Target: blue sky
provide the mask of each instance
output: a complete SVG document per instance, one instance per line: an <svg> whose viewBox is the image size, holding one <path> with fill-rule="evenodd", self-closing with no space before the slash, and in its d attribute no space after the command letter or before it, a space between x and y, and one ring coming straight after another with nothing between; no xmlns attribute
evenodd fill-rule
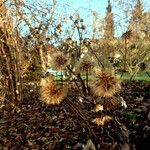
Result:
<svg viewBox="0 0 150 150"><path fill-rule="evenodd" d="M92 22L92 11L96 11L101 19L103 20L106 14L106 9L108 0L57 0L57 11L65 14L69 14L77 12L80 14L81 18L82 18L85 20L86 24L91 24ZM118 0L111 0L112 8L113 13L114 13L115 22L117 25L119 21L120 22L125 25L121 27L120 26L116 26L116 35L121 35L126 29L127 24L125 24L125 19L124 13L121 6L117 5L119 3L115 2ZM150 11L150 0L141 0L143 4L143 6L145 11ZM125 2L129 1L127 0L121 0L119 1ZM131 0L129 0L134 2L132 3L136 3L136 0Z"/></svg>
<svg viewBox="0 0 150 150"><path fill-rule="evenodd" d="M108 0L57 0L57 3L60 9L61 8L63 11L66 7L69 13L70 12L76 10L80 12L81 14L81 15L85 13L89 13L88 11L91 10L96 11L103 15L104 15L106 11L107 3ZM140 0L143 2L144 8L144 9L149 10L150 10L150 0ZM112 5L116 3L114 2L118 0L111 0ZM135 3L137 1L135 0L131 0ZM119 0L122 1L129 1L127 0ZM114 7L114 11L116 10ZM87 10L87 11L83 11L83 10Z"/></svg>
<svg viewBox="0 0 150 150"><path fill-rule="evenodd" d="M91 28L90 28L93 21L92 11L93 13L93 11L98 13L98 15L101 21L105 21L104 20L106 13L106 9L108 0L57 0L57 3L55 19L57 23L61 22L60 19L61 14L65 16L66 18L73 14L73 17L75 13L79 13L81 18L83 18L85 23L88 27L89 33ZM117 1L122 1L124 4L124 2L128 4L128 1L133 1L134 4L131 6L133 7L136 2L136 0L110 0L112 5L112 11L114 14L115 28L116 28L115 32L116 36L120 36L122 33L126 31L127 24L124 22L127 20L127 16L126 18L123 11L125 9L124 7L125 5L122 6L118 5ZM145 11L150 11L150 0L140 0L143 2L143 6ZM52 4L52 1L54 0L26 0L26 2L29 2L34 3L34 1L36 1L40 3L41 5L44 3ZM66 25L62 26L65 27L71 25L71 24L67 22Z"/></svg>
<svg viewBox="0 0 150 150"><path fill-rule="evenodd" d="M81 15L89 14L90 9L92 11L97 11L101 13L101 14L105 14L104 13L106 9L107 4L107 0L58 0L57 5L58 3L58 7L59 5L61 9L61 6L63 6L62 9L65 8L67 8L68 12L79 11Z"/></svg>

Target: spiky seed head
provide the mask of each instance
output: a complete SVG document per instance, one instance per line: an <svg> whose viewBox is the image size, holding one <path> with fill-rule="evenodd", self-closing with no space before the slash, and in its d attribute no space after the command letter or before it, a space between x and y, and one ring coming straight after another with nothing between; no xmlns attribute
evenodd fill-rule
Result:
<svg viewBox="0 0 150 150"><path fill-rule="evenodd" d="M97 104L95 107L95 112L103 111L103 105Z"/></svg>
<svg viewBox="0 0 150 150"><path fill-rule="evenodd" d="M99 72L96 76L92 86L93 91L95 95L103 97L111 97L117 92L121 89L121 83L119 79L112 74L107 72L101 71L103 72Z"/></svg>
<svg viewBox="0 0 150 150"><path fill-rule="evenodd" d="M52 57L51 62L50 62L52 67L56 70L63 70L68 64L69 63L68 59L69 61L68 57L61 52L58 52L54 53Z"/></svg>
<svg viewBox="0 0 150 150"><path fill-rule="evenodd" d="M112 117L111 117L107 115L101 118L96 118L91 121L99 126L101 125L102 126L106 123L110 121L111 119L112 121Z"/></svg>
<svg viewBox="0 0 150 150"><path fill-rule="evenodd" d="M88 57L84 56L86 57L84 57L81 59L80 60L78 64L77 63L76 71L77 73L82 72L91 72L94 68L95 64L93 60L92 60Z"/></svg>
<svg viewBox="0 0 150 150"><path fill-rule="evenodd" d="M51 75L50 75L46 77L41 79L40 84L41 87L47 86L47 84L55 85L55 77Z"/></svg>
<svg viewBox="0 0 150 150"><path fill-rule="evenodd" d="M53 105L60 104L64 99L66 95L66 94L65 90L61 88L58 88L54 79L50 77L50 78L48 77L46 78L41 80L41 95L42 101L48 104L49 105Z"/></svg>
<svg viewBox="0 0 150 150"><path fill-rule="evenodd" d="M55 105L59 104L64 100L65 96L64 91L61 89L55 88L51 88L50 86L42 90L42 100L49 105Z"/></svg>

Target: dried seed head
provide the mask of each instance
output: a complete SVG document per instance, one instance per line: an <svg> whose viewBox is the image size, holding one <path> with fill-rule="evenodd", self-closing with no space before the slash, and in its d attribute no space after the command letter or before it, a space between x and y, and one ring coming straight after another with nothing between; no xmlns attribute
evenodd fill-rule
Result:
<svg viewBox="0 0 150 150"><path fill-rule="evenodd" d="M76 70L77 73L82 72L91 72L93 69L95 65L94 61L93 61L88 57L83 57L79 62L77 65Z"/></svg>
<svg viewBox="0 0 150 150"><path fill-rule="evenodd" d="M41 93L42 101L50 105L54 105L59 104L63 101L66 95L66 91L65 93L64 89L60 88L57 87L55 80L51 77L47 77L47 78L41 80Z"/></svg>
<svg viewBox="0 0 150 150"><path fill-rule="evenodd" d="M42 78L40 82L40 86L43 87L47 86L48 84L53 85L55 85L55 78L52 76L47 76L49 77Z"/></svg>
<svg viewBox="0 0 150 150"><path fill-rule="evenodd" d="M84 22L84 20L82 19L80 19L80 22Z"/></svg>
<svg viewBox="0 0 150 150"><path fill-rule="evenodd" d="M58 53L54 53L51 60L51 66L56 70L61 70L65 68L68 64L69 63L68 58L69 57L65 56L62 52L56 52Z"/></svg>
<svg viewBox="0 0 150 150"><path fill-rule="evenodd" d="M81 27L82 30L85 30L86 28L83 24Z"/></svg>
<svg viewBox="0 0 150 150"><path fill-rule="evenodd" d="M94 83L93 81L93 85L92 88L95 95L103 97L111 97L117 92L121 89L121 87L120 80L116 78L116 77L111 74L107 72L103 72L105 71L101 72L97 74Z"/></svg>
<svg viewBox="0 0 150 150"><path fill-rule="evenodd" d="M91 121L99 126L101 125L102 126L107 122L113 119L111 118L113 117L111 117L107 115L101 118L96 118Z"/></svg>
<svg viewBox="0 0 150 150"><path fill-rule="evenodd" d="M87 46L91 44L91 42L89 38L85 38L83 41L83 43Z"/></svg>
<svg viewBox="0 0 150 150"><path fill-rule="evenodd" d="M73 18L73 16L68 17L70 18L71 21Z"/></svg>
<svg viewBox="0 0 150 150"><path fill-rule="evenodd" d="M103 105L97 104L95 107L95 112L103 111Z"/></svg>

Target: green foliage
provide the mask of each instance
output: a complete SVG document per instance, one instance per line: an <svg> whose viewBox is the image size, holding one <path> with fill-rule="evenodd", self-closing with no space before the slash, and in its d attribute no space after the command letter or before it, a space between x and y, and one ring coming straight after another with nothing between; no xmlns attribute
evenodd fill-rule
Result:
<svg viewBox="0 0 150 150"><path fill-rule="evenodd" d="M122 115L123 117L129 119L132 123L132 121L136 121L136 120L138 116L139 115L134 112L123 112Z"/></svg>

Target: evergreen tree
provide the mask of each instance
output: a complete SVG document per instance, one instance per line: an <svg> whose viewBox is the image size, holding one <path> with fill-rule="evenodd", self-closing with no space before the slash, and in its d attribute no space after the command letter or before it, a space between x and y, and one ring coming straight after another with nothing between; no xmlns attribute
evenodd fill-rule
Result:
<svg viewBox="0 0 150 150"><path fill-rule="evenodd" d="M136 22L140 22L142 19L143 12L143 8L142 5L141 0L137 0L137 3L134 10L133 9L133 13L132 20Z"/></svg>
<svg viewBox="0 0 150 150"><path fill-rule="evenodd" d="M110 1L111 0L108 0L108 5L106 9L107 9L105 20L105 25L104 38L110 39L114 38L114 22L113 18L112 7Z"/></svg>
<svg viewBox="0 0 150 150"><path fill-rule="evenodd" d="M142 0L137 0L137 2L133 10L132 9L132 13L131 16L132 14L128 28L130 30L137 31L142 27L143 23L143 18L144 20L143 13L143 7L141 1Z"/></svg>

